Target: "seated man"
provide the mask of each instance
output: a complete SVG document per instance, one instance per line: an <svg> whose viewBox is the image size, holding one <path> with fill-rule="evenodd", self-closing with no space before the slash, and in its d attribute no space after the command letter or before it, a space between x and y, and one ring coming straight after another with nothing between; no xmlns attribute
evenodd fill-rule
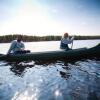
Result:
<svg viewBox="0 0 100 100"><path fill-rule="evenodd" d="M7 54L9 55L9 54L13 53L14 54L18 54L29 53L31 51L29 50L24 50L25 48L25 46L23 42L22 41L22 36L17 36L19 37L15 40L13 40Z"/></svg>

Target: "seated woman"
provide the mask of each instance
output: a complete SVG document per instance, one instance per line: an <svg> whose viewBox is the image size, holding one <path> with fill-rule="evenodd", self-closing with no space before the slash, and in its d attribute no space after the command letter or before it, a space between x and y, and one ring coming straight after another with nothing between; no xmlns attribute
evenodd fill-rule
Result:
<svg viewBox="0 0 100 100"><path fill-rule="evenodd" d="M23 42L22 41L22 36L18 36L17 40L13 40L9 49L7 53L7 55L12 54L10 53L14 54L18 54L29 53L31 51L29 50L25 50L25 46Z"/></svg>
<svg viewBox="0 0 100 100"><path fill-rule="evenodd" d="M68 44L71 44L73 41L74 37L73 36L70 40L69 37L68 33L65 33L61 40L60 47L60 49L70 50L71 48L68 47Z"/></svg>

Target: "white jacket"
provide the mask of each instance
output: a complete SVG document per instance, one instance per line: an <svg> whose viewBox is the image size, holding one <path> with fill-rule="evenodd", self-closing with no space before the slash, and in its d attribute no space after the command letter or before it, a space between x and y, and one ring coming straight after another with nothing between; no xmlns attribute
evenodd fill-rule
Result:
<svg viewBox="0 0 100 100"><path fill-rule="evenodd" d="M19 51L25 49L25 46L23 42L21 41L22 42L17 42L17 40L13 40L11 43L11 45L9 49L7 54L17 52L15 51Z"/></svg>
<svg viewBox="0 0 100 100"><path fill-rule="evenodd" d="M73 41L74 37L70 38L72 39L66 38L62 38L61 41L63 44L71 44Z"/></svg>

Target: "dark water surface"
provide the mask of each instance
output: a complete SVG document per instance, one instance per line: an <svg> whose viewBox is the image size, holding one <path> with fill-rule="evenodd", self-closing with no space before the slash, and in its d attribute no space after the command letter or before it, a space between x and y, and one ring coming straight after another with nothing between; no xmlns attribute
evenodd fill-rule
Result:
<svg viewBox="0 0 100 100"><path fill-rule="evenodd" d="M98 60L86 60L82 61L78 61L73 63L67 63L67 61L58 61L54 62L41 64L33 62L28 62L14 63L0 62L0 100L100 100L100 61Z"/></svg>
<svg viewBox="0 0 100 100"><path fill-rule="evenodd" d="M85 59L87 60L82 60L73 62L61 61L47 62L43 63L31 61L32 62L27 62L13 63L0 61L0 100L100 100L100 59L95 59L89 60L91 59ZM39 51L44 50L42 51L49 50L53 50L58 49L59 44L59 40L58 42L47 42L49 43L44 42L30 43L26 43L26 47L28 47L28 44L31 44L28 48L34 51ZM100 43L100 40L90 41L85 40L87 41L78 41L74 42L74 47L72 48L84 47L85 45L89 47L91 47L97 44L98 43ZM0 47L1 52L5 53L9 44L1 44ZM33 46L35 47L32 47L32 44L35 44ZM37 49L36 47L37 45Z"/></svg>

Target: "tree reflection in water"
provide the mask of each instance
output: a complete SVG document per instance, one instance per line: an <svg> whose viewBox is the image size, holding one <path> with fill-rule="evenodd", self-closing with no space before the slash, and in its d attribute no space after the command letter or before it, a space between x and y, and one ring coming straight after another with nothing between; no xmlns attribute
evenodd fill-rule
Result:
<svg viewBox="0 0 100 100"><path fill-rule="evenodd" d="M29 68L34 67L34 62L32 61L30 62L9 62L10 67L11 66L10 70L15 73L15 75L19 76L23 76L24 73L26 68Z"/></svg>
<svg viewBox="0 0 100 100"><path fill-rule="evenodd" d="M15 73L15 75L19 76L23 76L25 72L25 69L31 68L36 66L34 65L38 65L42 67L48 67L48 66L53 64L53 66L55 66L57 70L58 73L59 71L59 75L63 78L67 80L71 75L68 70L72 69L68 66L68 62L67 64L65 60L64 64L63 66L62 61L56 61L52 62L50 61L42 62L38 61L34 62L35 61L28 61L30 62L26 61L24 62L8 62L7 66L8 65L12 66L10 68L11 71ZM59 69L58 65L61 65L63 67Z"/></svg>
<svg viewBox="0 0 100 100"><path fill-rule="evenodd" d="M60 100L68 100L66 99L75 100L99 100L100 98L100 93L99 95L100 89L100 76L99 78L100 72L100 61L94 60L84 60L86 61L69 62L65 61L45 62L33 62L35 61L29 62L11 63L7 63L10 65L10 69L15 75L20 76L26 76L20 79L22 79L26 83L25 86L25 90L23 90L20 94L21 97L25 92L26 91L29 93L31 91L32 95L34 93L35 95L36 91L34 89L34 88L38 89L37 95L38 95L39 100L45 99L46 96L47 100L58 98L58 97L62 99ZM34 91L32 91L31 90L32 88ZM30 97L33 95L28 96ZM49 98L51 99L48 99Z"/></svg>

